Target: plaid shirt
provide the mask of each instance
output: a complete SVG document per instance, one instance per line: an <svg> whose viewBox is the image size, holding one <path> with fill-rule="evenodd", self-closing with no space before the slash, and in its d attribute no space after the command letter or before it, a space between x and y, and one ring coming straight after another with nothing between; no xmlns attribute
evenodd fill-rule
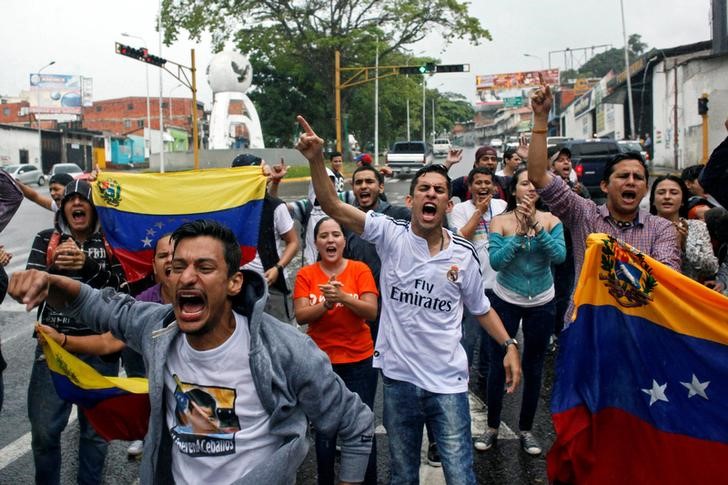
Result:
<svg viewBox="0 0 728 485"><path fill-rule="evenodd" d="M606 233L626 243L678 271L681 267L681 257L679 249L677 232L672 223L663 218L654 216L643 210L639 210L636 222L632 227L620 228L609 218L609 212L606 205L597 205L594 201L583 198L577 194L558 176L553 176L551 182L537 191L553 214L560 218L571 234L575 267L575 277L577 282L582 268L588 235L592 233ZM565 315L565 324L569 324L574 310L572 293L572 300Z"/></svg>

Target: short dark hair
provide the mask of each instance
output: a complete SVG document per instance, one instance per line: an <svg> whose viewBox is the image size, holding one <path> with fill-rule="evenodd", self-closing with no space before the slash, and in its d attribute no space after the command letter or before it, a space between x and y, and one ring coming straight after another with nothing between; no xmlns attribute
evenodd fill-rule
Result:
<svg viewBox="0 0 728 485"><path fill-rule="evenodd" d="M231 163L231 167L252 166L259 166L262 162L261 158L255 155L249 153L245 153L236 156Z"/></svg>
<svg viewBox="0 0 728 485"><path fill-rule="evenodd" d="M157 238L155 240L153 246L154 247L153 252L154 256L156 256L157 252L157 247L158 243L164 239L171 239L172 233L173 232L168 232L161 235Z"/></svg>
<svg viewBox="0 0 728 485"><path fill-rule="evenodd" d="M228 270L228 277L232 276L239 271L242 255L240 246L233 232L226 226L216 221L207 219L207 220L198 219L192 222L188 222L183 224L172 233L171 238L174 243L174 254L180 242L185 239L205 236L209 236L220 241L223 245L223 250L224 256Z"/></svg>
<svg viewBox="0 0 728 485"><path fill-rule="evenodd" d="M476 174L480 174L490 176L492 181L495 182L495 176L494 172L490 169L485 167L474 167L469 173L467 177L468 185L471 185L474 178Z"/></svg>
<svg viewBox="0 0 728 485"><path fill-rule="evenodd" d="M681 178L671 174L663 175L656 178L653 183L650 192L650 199L649 197L650 205L649 210L651 214L656 215L657 211L654 201L656 190L659 183L666 180L672 181L679 185L682 193L681 204L678 212L679 216L687 218L688 214L688 202L690 194L685 183Z"/></svg>
<svg viewBox="0 0 728 485"><path fill-rule="evenodd" d="M342 156L341 152L337 151L333 151L329 156L329 160L331 160L336 157Z"/></svg>
<svg viewBox="0 0 728 485"><path fill-rule="evenodd" d="M379 184L384 184L384 176L374 167L371 165L365 164L357 167L354 171L352 175L352 184L353 184L355 177L359 172L366 171L370 171L374 173L376 177Z"/></svg>
<svg viewBox="0 0 728 485"><path fill-rule="evenodd" d="M693 181L699 178L701 174L703 169L703 165L698 164L687 167L681 171L681 179L684 181Z"/></svg>
<svg viewBox="0 0 728 485"><path fill-rule="evenodd" d="M514 148L506 148L503 155L503 160L509 160L516 154L517 150Z"/></svg>
<svg viewBox="0 0 728 485"><path fill-rule="evenodd" d="M413 177L410 186L409 195L413 196L419 178L428 173L436 173L442 175L446 180L446 182L448 197L452 197L452 184L449 176L447 167L441 164L429 164L419 169Z"/></svg>
<svg viewBox="0 0 728 485"><path fill-rule="evenodd" d="M608 183L610 177L614 170L614 166L619 163L626 160L637 160L643 167L645 174L645 182L648 182L649 178L649 172L646 164L641 154L637 152L625 152L616 155L605 164L601 181Z"/></svg>

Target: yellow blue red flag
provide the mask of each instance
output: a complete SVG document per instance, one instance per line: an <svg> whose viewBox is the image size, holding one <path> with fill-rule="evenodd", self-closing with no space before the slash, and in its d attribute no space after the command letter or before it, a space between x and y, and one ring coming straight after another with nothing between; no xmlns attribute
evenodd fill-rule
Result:
<svg viewBox="0 0 728 485"><path fill-rule="evenodd" d="M700 284L605 234L591 234L588 239L585 260L574 297L576 308L573 323L562 333L552 404L556 440L548 454L547 464L550 481L567 484L644 484L727 483L725 467L728 457L728 298Z"/></svg>
<svg viewBox="0 0 728 485"><path fill-rule="evenodd" d="M193 171L142 174L138 173L102 172L93 184L93 199L107 240L121 264L129 281L136 281L150 274L155 241L161 236L173 231L183 223L199 219L213 219L230 228L236 236L243 252L241 265L251 261L255 256L266 181L259 166Z"/></svg>
<svg viewBox="0 0 728 485"><path fill-rule="evenodd" d="M43 339L43 349L50 375L58 396L64 400L78 405L98 434L108 441L116 439L131 441L143 439L148 427L150 408L147 378L127 378L103 376L92 367L65 350L51 338L39 337Z"/></svg>

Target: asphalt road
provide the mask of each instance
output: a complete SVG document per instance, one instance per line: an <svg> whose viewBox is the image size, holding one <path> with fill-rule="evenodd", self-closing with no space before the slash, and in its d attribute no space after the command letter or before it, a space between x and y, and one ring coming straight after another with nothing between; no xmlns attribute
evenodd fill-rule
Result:
<svg viewBox="0 0 728 485"><path fill-rule="evenodd" d="M30 430L26 412L26 396L35 343L31 336L36 313L28 313L18 304L7 299L0 307L0 333L4 355L10 366L4 373L5 399L0 420L0 483L32 483L34 468L30 445ZM518 394L504 398L503 420L498 447L487 452L475 452L475 468L479 483L500 484L534 484L547 483L544 456L532 457L522 452L516 435L520 398ZM24 268L34 235L39 231L51 226L53 214L25 201L16 216L0 237L0 242L15 256L7 269L9 273ZM104 476L104 484L134 484L138 475L138 461L126 458L126 442L114 442L110 445ZM553 430L548 413L548 404L553 376L553 358L549 357L546 364L543 392L534 428L535 435L541 437L546 449L553 440ZM77 466L76 450L78 439L78 426L72 416L72 424L67 427L62 439L63 461L61 473L63 483L74 483ZM389 472L388 445L386 433L382 425L381 388L375 406L377 424L379 483L387 483ZM486 417L482 402L478 397L482 392L477 382L471 382L471 408L474 436L484 431ZM409 187L409 180L389 180L385 186L391 203L402 203ZM297 484L315 484L315 453L311 451L299 472ZM289 201L306 195L307 182L282 184L280 191L281 197ZM421 483L435 485L444 483L441 469L424 464L421 468ZM464 174L472 167L473 148L465 151L463 163L453 168L453 176ZM425 456L423 446L423 464Z"/></svg>

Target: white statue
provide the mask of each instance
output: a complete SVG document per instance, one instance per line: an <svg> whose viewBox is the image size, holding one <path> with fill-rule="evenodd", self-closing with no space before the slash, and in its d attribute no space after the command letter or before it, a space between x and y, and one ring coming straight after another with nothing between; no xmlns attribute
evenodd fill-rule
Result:
<svg viewBox="0 0 728 485"><path fill-rule="evenodd" d="M253 104L245 93L250 87L252 80L252 67L246 55L234 52L221 52L214 56L207 68L208 82L213 92L213 105L211 115L209 131L209 149L227 149L233 147L238 129L241 125L247 134L249 148L265 148L259 117ZM229 114L229 108L231 100L240 100L244 107L244 114Z"/></svg>

